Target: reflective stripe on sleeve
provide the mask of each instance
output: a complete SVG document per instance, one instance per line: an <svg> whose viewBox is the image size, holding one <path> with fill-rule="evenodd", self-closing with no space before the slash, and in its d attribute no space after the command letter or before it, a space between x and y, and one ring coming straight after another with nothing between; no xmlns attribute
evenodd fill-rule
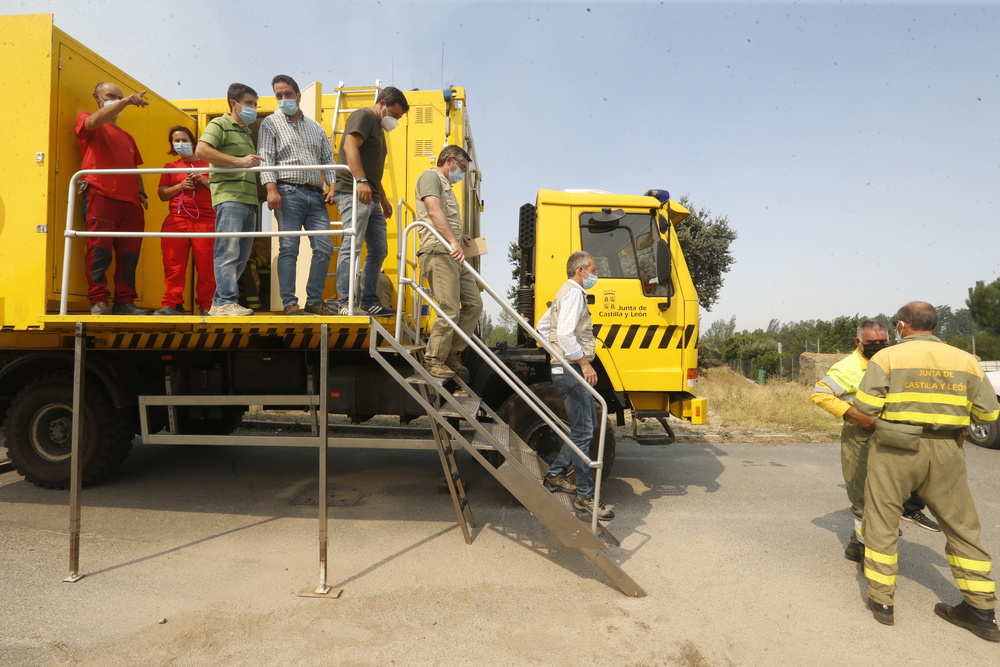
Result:
<svg viewBox="0 0 1000 667"><path fill-rule="evenodd" d="M887 400L884 398L880 398L869 395L864 392L859 390L855 396L859 402L881 409Z"/></svg>
<svg viewBox="0 0 1000 667"><path fill-rule="evenodd" d="M977 410L974 406L970 406L970 411L972 415L982 422L989 422L996 421L1000 416L1000 410L987 413Z"/></svg>
<svg viewBox="0 0 1000 667"><path fill-rule="evenodd" d="M830 376L825 376L817 383L815 391L819 391L818 387L822 384L824 384L828 387L833 390L834 395L840 396L845 393L845 389Z"/></svg>
<svg viewBox="0 0 1000 667"><path fill-rule="evenodd" d="M948 555L947 558L950 565L962 568L968 570L987 573L991 572L992 564L990 561L981 561L963 558L956 556Z"/></svg>

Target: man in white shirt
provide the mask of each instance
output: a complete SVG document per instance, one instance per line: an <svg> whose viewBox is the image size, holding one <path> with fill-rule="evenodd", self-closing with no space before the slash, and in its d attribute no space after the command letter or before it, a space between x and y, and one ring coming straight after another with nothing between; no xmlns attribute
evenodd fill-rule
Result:
<svg viewBox="0 0 1000 667"><path fill-rule="evenodd" d="M539 321L537 329L571 364L572 369L593 387L597 382L597 373L591 363L595 356L596 343L593 332L586 291L594 287L598 279L595 261L592 255L582 250L570 255L567 265L568 280L557 292L549 309ZM560 364L554 364L551 369L552 379L563 398L571 429L569 437L578 448L589 456L597 415L593 398L586 388ZM594 513L594 486L588 464L565 443L544 477L544 485L551 491L575 492L574 508L589 513ZM614 518L614 512L602 503L597 511L599 520L606 521ZM571 464L575 472L576 484L565 477Z"/></svg>

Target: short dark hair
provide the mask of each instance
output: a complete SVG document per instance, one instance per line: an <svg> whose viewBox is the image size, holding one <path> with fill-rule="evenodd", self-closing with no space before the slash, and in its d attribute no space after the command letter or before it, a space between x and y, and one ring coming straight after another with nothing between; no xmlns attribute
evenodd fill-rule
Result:
<svg viewBox="0 0 1000 667"><path fill-rule="evenodd" d="M178 125L170 128L168 132L168 142L170 145L170 149L168 153L173 155L177 155L176 151L173 148L172 136L174 132L183 132L187 134L191 141L192 147L197 141L192 130L186 126Z"/></svg>
<svg viewBox="0 0 1000 667"><path fill-rule="evenodd" d="M241 83L232 83L229 87L227 93L227 99L233 101L239 102L246 94L251 94L256 97L259 97L256 91L248 85Z"/></svg>
<svg viewBox="0 0 1000 667"><path fill-rule="evenodd" d="M935 308L930 303L915 301L907 304L900 308L896 315L896 320L901 320L909 324L911 329L918 332L925 331L932 331L937 327L938 320Z"/></svg>
<svg viewBox="0 0 1000 667"><path fill-rule="evenodd" d="M380 91L376 97L375 104L385 101L387 107L400 105L404 114L409 111L409 105L402 91L392 86L387 86Z"/></svg>
<svg viewBox="0 0 1000 667"><path fill-rule="evenodd" d="M448 158L454 158L456 161L463 158L468 160L471 162L472 159L464 149L456 145L448 145L440 153L437 162L437 166L443 166Z"/></svg>
<svg viewBox="0 0 1000 667"><path fill-rule="evenodd" d="M274 76L271 82L272 90L277 83L284 83L292 87L295 93L299 95L300 91L299 86L293 78L287 75L280 74L275 76Z"/></svg>

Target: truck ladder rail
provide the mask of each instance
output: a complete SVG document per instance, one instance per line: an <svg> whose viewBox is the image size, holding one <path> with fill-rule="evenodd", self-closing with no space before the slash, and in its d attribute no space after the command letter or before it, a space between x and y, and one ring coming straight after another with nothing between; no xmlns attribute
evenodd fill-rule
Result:
<svg viewBox="0 0 1000 667"><path fill-rule="evenodd" d="M540 482L548 466L489 407L474 399L479 399L466 384L457 378L456 384L464 396L456 396L426 370L418 357L407 353L405 347L380 324L373 319L369 353L399 385L425 409L432 423L455 442L459 443L565 545L579 549L625 594L634 597L644 597L646 592L603 551L609 543L617 545L618 541L599 524L596 533L572 511L569 494L550 493ZM384 357L390 348L412 368L413 374L407 375ZM496 467L477 446L476 442L488 445L503 456L503 462ZM457 415L475 429L472 439L467 439L458 428L453 415ZM458 513L460 496L451 488ZM446 477L450 474L449 467L445 466ZM379 344L384 339L389 345Z"/></svg>

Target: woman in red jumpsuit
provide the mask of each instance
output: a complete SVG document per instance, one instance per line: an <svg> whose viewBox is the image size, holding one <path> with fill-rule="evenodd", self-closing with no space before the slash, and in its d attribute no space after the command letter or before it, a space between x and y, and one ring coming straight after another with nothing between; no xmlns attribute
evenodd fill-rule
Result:
<svg viewBox="0 0 1000 667"><path fill-rule="evenodd" d="M207 315L212 303L215 287L213 258L214 238L174 238L161 238L165 277L165 289L161 309L155 311L153 315L184 315L184 293L189 255L193 255L197 278L195 300L202 316ZM163 223L162 232L214 232L216 215L212 203L207 174L162 173L157 193L161 200L170 202L169 213ZM170 154L176 155L181 159L165 164L164 168L210 167L206 161L192 158L196 140L190 129L178 125L169 130Z"/></svg>

